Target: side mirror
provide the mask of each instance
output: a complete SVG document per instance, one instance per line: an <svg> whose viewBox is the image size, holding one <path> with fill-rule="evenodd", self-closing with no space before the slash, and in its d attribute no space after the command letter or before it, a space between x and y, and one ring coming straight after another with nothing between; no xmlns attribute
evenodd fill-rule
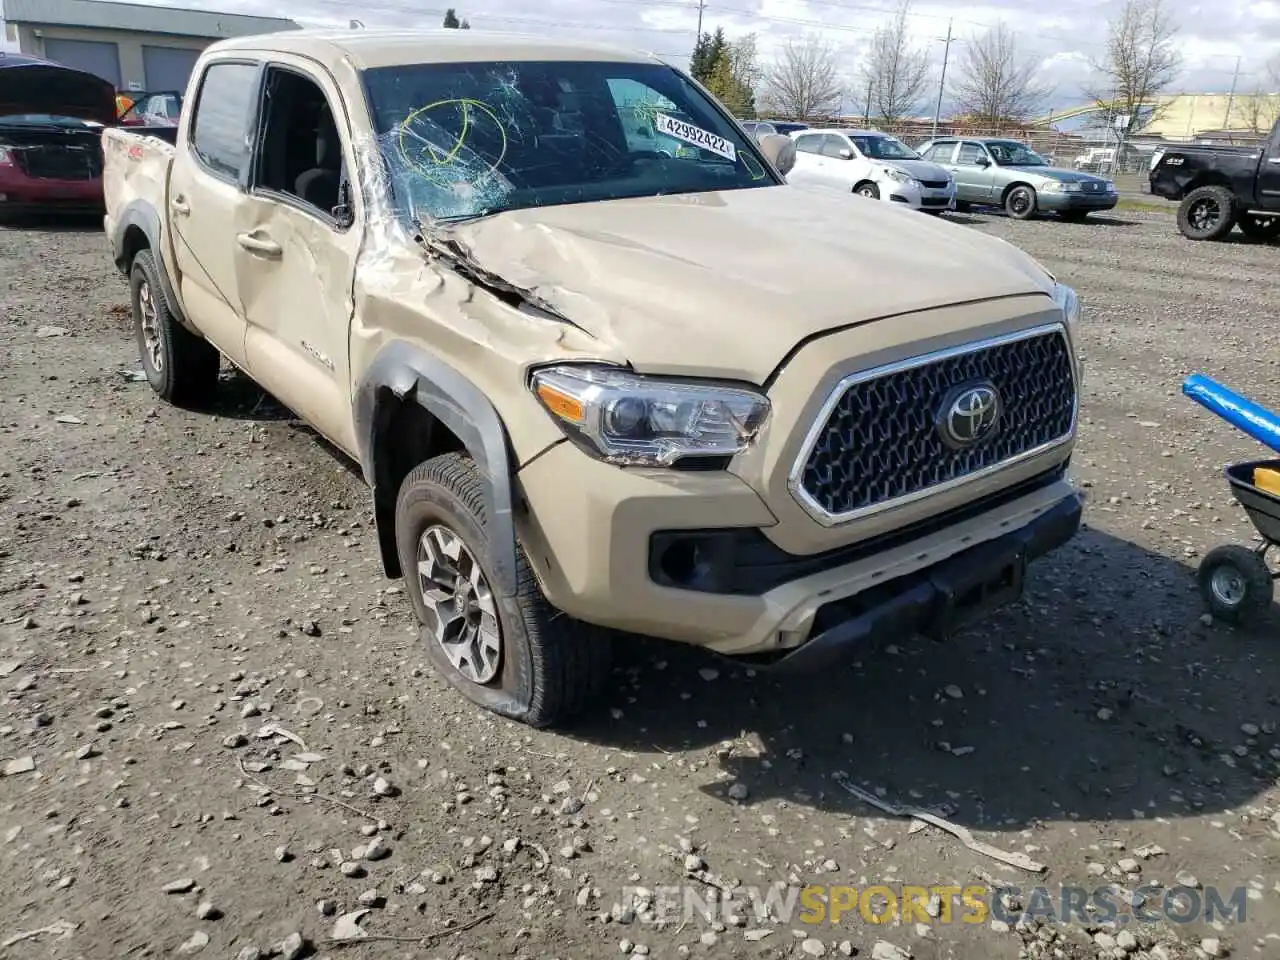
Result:
<svg viewBox="0 0 1280 960"><path fill-rule="evenodd" d="M789 137L778 134L770 134L759 139L758 144L763 154L779 171L784 177L794 167L796 160L796 151L795 142Z"/></svg>
<svg viewBox="0 0 1280 960"><path fill-rule="evenodd" d="M985 157L981 157L976 160L976 164L978 167L985 168L991 166L991 160Z"/></svg>
<svg viewBox="0 0 1280 960"><path fill-rule="evenodd" d="M839 148L839 154L840 158L848 160L853 158L853 153L851 149L847 147Z"/></svg>

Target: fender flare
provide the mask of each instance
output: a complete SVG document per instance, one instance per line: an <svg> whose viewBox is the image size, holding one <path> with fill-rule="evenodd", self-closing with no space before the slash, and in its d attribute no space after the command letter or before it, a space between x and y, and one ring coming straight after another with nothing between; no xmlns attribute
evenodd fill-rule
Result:
<svg viewBox="0 0 1280 960"><path fill-rule="evenodd" d="M503 422L488 397L465 376L439 358L401 341L384 346L362 377L356 391L354 413L359 459L366 482L373 488L376 503L394 505L397 490L389 490L377 462L379 436L393 414L405 403L416 403L457 436L484 475L492 575L502 596L513 597L517 592L516 550L511 473L507 437Z"/></svg>
<svg viewBox="0 0 1280 960"><path fill-rule="evenodd" d="M132 264L127 255L126 236L130 228L137 227L145 235L148 245L156 259L163 295L170 312L181 325L197 335L202 335L190 322L183 311L172 284L169 268L161 246L162 226L159 214L151 203L141 199L135 199L125 206L115 224L112 240L113 259L120 270L127 278Z"/></svg>

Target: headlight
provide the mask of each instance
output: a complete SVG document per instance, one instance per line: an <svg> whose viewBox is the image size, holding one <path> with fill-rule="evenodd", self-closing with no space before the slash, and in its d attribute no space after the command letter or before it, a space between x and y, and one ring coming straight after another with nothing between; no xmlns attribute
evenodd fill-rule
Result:
<svg viewBox="0 0 1280 960"><path fill-rule="evenodd" d="M892 181L900 184L908 182L912 179L909 175L898 169L890 167L884 167L882 170L886 177Z"/></svg>
<svg viewBox="0 0 1280 960"><path fill-rule="evenodd" d="M1069 183L1058 181L1052 181L1040 187L1039 190L1045 193L1067 193L1080 191L1080 184L1076 183Z"/></svg>
<svg viewBox="0 0 1280 960"><path fill-rule="evenodd" d="M544 407L571 437L586 443L608 461L636 465L669 466L686 457L729 457L751 445L770 410L767 398L751 390L636 375L621 369L602 366L562 365L539 369L532 375L531 388Z"/></svg>

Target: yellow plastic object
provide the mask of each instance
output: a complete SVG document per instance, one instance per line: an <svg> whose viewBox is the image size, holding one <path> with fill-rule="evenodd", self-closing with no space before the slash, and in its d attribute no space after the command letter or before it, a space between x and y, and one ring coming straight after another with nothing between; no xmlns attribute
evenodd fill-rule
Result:
<svg viewBox="0 0 1280 960"><path fill-rule="evenodd" d="M1254 471L1254 484L1258 489L1280 497L1280 469L1268 467L1257 467Z"/></svg>

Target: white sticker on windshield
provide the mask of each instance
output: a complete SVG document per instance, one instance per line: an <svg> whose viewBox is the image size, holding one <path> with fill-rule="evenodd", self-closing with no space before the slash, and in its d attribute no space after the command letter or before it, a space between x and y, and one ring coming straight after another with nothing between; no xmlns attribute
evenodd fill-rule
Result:
<svg viewBox="0 0 1280 960"><path fill-rule="evenodd" d="M714 153L732 161L736 160L736 149L733 143L726 139L689 123L674 118L662 113L656 113L654 124L657 131Z"/></svg>

